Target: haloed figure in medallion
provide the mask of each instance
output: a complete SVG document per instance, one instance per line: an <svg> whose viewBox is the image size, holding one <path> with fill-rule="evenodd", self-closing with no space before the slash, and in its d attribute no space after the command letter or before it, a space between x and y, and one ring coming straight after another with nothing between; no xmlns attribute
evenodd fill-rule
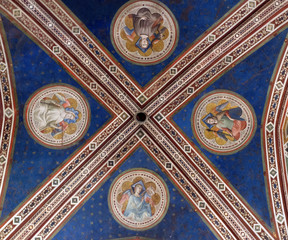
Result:
<svg viewBox="0 0 288 240"><path fill-rule="evenodd" d="M154 13L152 14L150 10L146 8L142 8L135 14L130 14L126 17L125 22L126 26L124 27L121 35L123 39L128 40L127 46L128 50L133 52L137 50L142 55L148 56L154 51L158 52L162 50L164 46L163 40L167 38L169 34L168 29L161 24L163 24L163 20L162 16L158 13Z"/></svg>
<svg viewBox="0 0 288 240"><path fill-rule="evenodd" d="M51 134L54 138L59 134L64 132L68 128L69 124L74 123L79 119L79 111L75 110L71 105L69 101L62 95L56 92L53 98L44 98L40 101L39 108L35 109L34 114L34 120L38 123L38 127L40 131L45 132L49 127L51 130Z"/></svg>
<svg viewBox="0 0 288 240"><path fill-rule="evenodd" d="M227 101L222 104L218 105L213 111L206 115L202 120L208 128L209 129L205 129L209 132L212 132L217 136L226 141L230 140L235 141L239 139L240 137L240 131L244 130L246 128L247 124L245 119L241 118L242 113L242 109L240 107L236 107L225 110L224 110L227 106L230 103Z"/></svg>
<svg viewBox="0 0 288 240"><path fill-rule="evenodd" d="M155 193L155 187L149 186L146 190L143 181L139 181L132 185L130 189L124 192L120 201L120 204L124 204L128 201L125 211L123 208L123 215L126 217L136 221L140 222L152 216L153 214L151 209L153 208L155 204L154 203L152 199L152 197Z"/></svg>

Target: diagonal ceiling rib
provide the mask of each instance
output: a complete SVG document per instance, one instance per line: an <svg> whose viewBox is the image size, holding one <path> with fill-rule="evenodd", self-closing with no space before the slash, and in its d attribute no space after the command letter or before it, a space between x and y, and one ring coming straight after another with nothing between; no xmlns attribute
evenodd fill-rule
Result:
<svg viewBox="0 0 288 240"><path fill-rule="evenodd" d="M18 122L17 113L16 98L14 90L14 77L11 58L1 18L0 19L0 76L1 80L0 85L1 85L0 92L1 106L0 115L1 120L0 127L0 134L1 138L0 143L1 148L0 151L0 209L1 213L4 202L5 195L9 177L9 173L11 166L13 150L15 142L16 128L17 120Z"/></svg>
<svg viewBox="0 0 288 240"><path fill-rule="evenodd" d="M115 114L114 119L107 126L76 153L59 169L31 196L13 212L1 226L0 239L31 239L36 236L46 239L50 238L81 205L108 177L140 142L148 149L162 167L221 239L275 239L272 233L243 200L233 190L201 154L176 130L167 117L205 87L226 71L277 33L287 27L288 9L288 1L243 1L206 34L145 90L142 95L145 99L141 107L141 91L119 65L91 35L60 2L48 0L38 1L14 1L0 0L1 12L22 29L42 47L93 95ZM149 118L142 127L131 117L144 107ZM287 225L278 230L279 239L287 234ZM139 137L139 127L145 136ZM160 120L156 118L160 113Z"/></svg>
<svg viewBox="0 0 288 240"><path fill-rule="evenodd" d="M287 208L287 169L285 169L285 156L283 146L283 141L281 145L281 138L283 138L284 129L280 127L282 119L287 116L287 98L288 76L287 72L288 60L288 51L287 38L286 38L279 57L271 82L271 87L268 93L265 110L263 114L262 129L263 142L262 143L263 155L266 170L265 175L268 186L270 200L270 204L274 220L273 222L277 233L278 239L287 239L288 235L288 230L287 219L288 215Z"/></svg>
<svg viewBox="0 0 288 240"><path fill-rule="evenodd" d="M162 92L161 93L162 98L158 98L150 103L146 108L146 111L150 114L161 108L163 109L161 113L165 116L172 112L175 108L179 108L179 102L183 102L188 100L195 96L202 89L206 87L216 79L253 51L262 45L266 41L272 38L278 32L284 30L287 26L287 9L288 3L284 1L280 4L276 6L274 1L270 1L268 5L267 5L252 16L242 25L237 28L227 36L227 39L223 39L213 51L207 53L203 58L197 59L198 60L197 64L192 65L184 74L179 76L168 89ZM167 100L175 97L176 104ZM191 92L187 92L187 85L191 88Z"/></svg>

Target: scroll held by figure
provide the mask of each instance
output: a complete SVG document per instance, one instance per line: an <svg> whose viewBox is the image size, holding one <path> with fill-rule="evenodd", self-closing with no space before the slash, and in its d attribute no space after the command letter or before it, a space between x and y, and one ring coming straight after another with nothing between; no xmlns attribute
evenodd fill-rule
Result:
<svg viewBox="0 0 288 240"><path fill-rule="evenodd" d="M113 216L119 223L128 228L136 230L142 230L150 228L156 225L160 221L161 221L168 208L169 202L169 195L168 190L162 178L155 173L145 169L132 169L119 176L112 184L109 193L109 204L110 210Z"/></svg>
<svg viewBox="0 0 288 240"><path fill-rule="evenodd" d="M192 116L192 129L199 143L210 151L219 153L220 154L229 154L240 150L249 143L256 129L256 120L254 111L251 105L237 94L226 90L220 90L218 91L214 91L202 97L195 105Z"/></svg>
<svg viewBox="0 0 288 240"><path fill-rule="evenodd" d="M88 104L84 97L77 91L74 88L67 85L58 85L56 86L50 85L35 92L28 100L25 107L25 121L26 127L32 137L34 137L36 141L48 147L59 148L70 146L80 139L86 131L88 127L90 114Z"/></svg>
<svg viewBox="0 0 288 240"><path fill-rule="evenodd" d="M162 61L171 54L177 44L178 38L178 26L175 18L166 6L157 1L130 1L122 7L116 14L111 26L111 38L115 48L124 58L137 64L154 64Z"/></svg>

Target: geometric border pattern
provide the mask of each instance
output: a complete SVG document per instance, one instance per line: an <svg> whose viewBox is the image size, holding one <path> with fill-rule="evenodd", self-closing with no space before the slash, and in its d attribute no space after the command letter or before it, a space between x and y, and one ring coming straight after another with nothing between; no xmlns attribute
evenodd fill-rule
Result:
<svg viewBox="0 0 288 240"><path fill-rule="evenodd" d="M287 226L287 217L288 212L287 205L288 201L287 198L288 194L287 183L287 172L286 159L287 151L284 142L284 126L285 118L287 118L288 90L288 51L287 36L280 53L271 82L271 86L268 93L267 97L265 110L263 114L262 127L263 146L262 146L265 165L265 175L267 183L270 200L270 206L274 219L273 223L277 233L278 239L284 239L288 237Z"/></svg>
<svg viewBox="0 0 288 240"><path fill-rule="evenodd" d="M27 1L23 0L8 0L0 2L0 11L40 46L108 109L112 112L113 118L97 135L93 137L46 180L40 186L33 194L17 207L9 217L0 225L0 239L14 238L25 239L50 239L71 216L97 189L102 183L127 157L139 144L146 149L186 197L209 226L220 239L287 239L287 212L284 208L283 189L280 184L282 175L278 166L273 166L274 172L270 173L274 178L269 178L268 185L273 186L271 181L278 181L281 196L276 204L272 195L270 203L273 207L280 204L283 211L273 213L273 221L277 230L276 237L241 197L227 182L227 181L173 124L171 117L177 110L220 76L288 26L288 0L258 1L244 0L233 9L208 31L194 44L175 60L173 64L165 70L145 89L141 89L126 72L60 1L44 0ZM142 124L137 122L133 116L140 111L144 111L148 119ZM273 134L279 128L276 122L271 123L268 132ZM281 156L277 156L277 161L282 161ZM282 81L284 87L286 82ZM109 160L112 164L107 164Z"/></svg>
<svg viewBox="0 0 288 240"><path fill-rule="evenodd" d="M14 83L14 75L13 71L11 58L1 17L0 19L0 73L0 105L1 103L0 110L0 163L0 214L1 214L6 192L12 160L13 150L15 142L16 128L18 119L17 112L17 102L16 97L14 91L15 90Z"/></svg>

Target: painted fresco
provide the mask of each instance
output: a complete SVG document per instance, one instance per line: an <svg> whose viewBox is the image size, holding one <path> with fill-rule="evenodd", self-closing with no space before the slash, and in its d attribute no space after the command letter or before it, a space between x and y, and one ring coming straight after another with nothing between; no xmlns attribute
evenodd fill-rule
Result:
<svg viewBox="0 0 288 240"><path fill-rule="evenodd" d="M169 204L169 192L162 179L154 173L144 169L132 169L118 177L112 185L109 194L109 204L111 213L112 213L117 221L124 226L136 230L143 230L151 228L161 220L166 214Z"/></svg>
<svg viewBox="0 0 288 240"><path fill-rule="evenodd" d="M137 239L150 240L169 239L180 239L215 240L217 239L209 228L197 213L193 207L185 198L174 184L169 179L163 171L159 167L150 154L141 147L134 151L120 167L111 176L101 187L85 204L58 233L53 239L58 240L67 239L82 239L80 238L103 240L111 239L115 240ZM128 171L143 168L147 171L153 172L153 174L163 179L169 190L170 200L166 215L154 226L148 229L140 231L135 229L129 229L118 222L110 212L108 201L109 191L112 185L119 177ZM83 224L84 221L88 224Z"/></svg>
<svg viewBox="0 0 288 240"><path fill-rule="evenodd" d="M155 64L161 62L171 54L177 45L179 35L177 22L172 12L164 5L160 2L156 1L130 1L123 6L116 14L111 25L111 39L117 51L128 60L134 63L146 65L149 64Z"/></svg>
<svg viewBox="0 0 288 240"><path fill-rule="evenodd" d="M0 225L0 239L42 240L47 239L201 239L251 239L280 240L288 238L287 183L287 163L288 43L283 34L281 38L274 37L288 26L288 0L257 1L245 0L240 2L215 0L199 2L180 0L84 1L80 4L75 1L67 1L67 6L59 0L11 1L0 1L0 11L5 23L5 30L0 20L0 142L0 209L4 208ZM240 61L250 66L247 70L236 71ZM273 38L277 40L265 50L258 49ZM23 33L11 27L11 23L16 25ZM252 53L256 60L249 60ZM236 75L230 74L235 69Z"/></svg>
<svg viewBox="0 0 288 240"><path fill-rule="evenodd" d="M209 150L221 154L226 154L238 151L249 143L256 129L256 122L254 110L248 102L235 93L224 90L217 90L217 91L209 93L201 98L196 104L191 118L194 134L199 142L205 146Z"/></svg>
<svg viewBox="0 0 288 240"><path fill-rule="evenodd" d="M77 92L80 92L69 85L50 85L44 87L33 94L27 102L25 112L25 121L27 129L34 138L42 144L51 147L61 148L70 146L73 144L83 136L87 130L90 123L90 109L87 102L83 96Z"/></svg>
<svg viewBox="0 0 288 240"><path fill-rule="evenodd" d="M106 123L108 122L111 117L110 113L98 102L78 83L70 76L52 59L39 47L30 39L10 22L6 18L2 18L6 29L12 30L6 33L11 53L13 63L17 65L15 73L15 83L16 87L19 116L18 129L14 128L15 143L18 147L14 149L12 168L9 177L9 186L6 192L6 202L4 200L1 221L18 205L43 181L72 154L78 149ZM24 108L26 103L30 96L35 92L48 84L64 84L72 86L80 91L88 101L91 111L90 126L85 135L77 142L73 145L65 149L64 151L56 148L49 148L36 142L31 136L24 125ZM19 43L21 46L21 51L19 51ZM9 138L4 142L10 142ZM4 168L6 165L0 165Z"/></svg>
<svg viewBox="0 0 288 240"><path fill-rule="evenodd" d="M269 211L269 201L266 196L265 184L263 164L261 148L256 146L261 146L261 128L263 113L265 106L266 93L270 83L270 76L272 76L274 69L274 65L270 62L276 62L283 42L288 32L286 31L280 34L265 45L258 51L252 54L244 61L239 64L206 89L194 99L178 112L173 115L173 121L187 136L207 157L221 172L257 213L270 227L272 223ZM194 107L199 100L204 96L218 89L225 89L229 91L235 91L247 100L252 106L255 112L257 120L257 128L254 136L249 144L244 149L232 154L221 155L209 151L201 145L197 141L192 129L191 118ZM262 71L260 73L257 67L262 59L266 59L268 53L269 57L269 61L263 61L261 64Z"/></svg>

